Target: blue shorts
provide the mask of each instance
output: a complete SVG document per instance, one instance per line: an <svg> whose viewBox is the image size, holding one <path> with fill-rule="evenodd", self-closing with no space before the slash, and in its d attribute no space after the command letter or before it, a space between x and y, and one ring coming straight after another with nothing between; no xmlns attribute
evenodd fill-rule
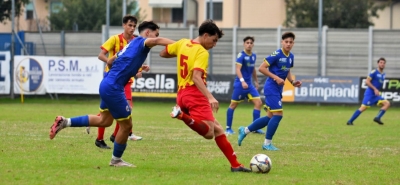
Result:
<svg viewBox="0 0 400 185"><path fill-rule="evenodd" d="M242 89L244 88L240 85L236 86L235 86L233 91L231 101L236 102L240 102L244 100L246 98L249 100L255 99L259 99L260 97L260 96L257 90L253 85L249 85L247 89Z"/></svg>
<svg viewBox="0 0 400 185"><path fill-rule="evenodd" d="M381 96L371 95L368 95L364 96L362 103L362 105L369 107L369 106L374 105L380 105L382 100L386 100Z"/></svg>
<svg viewBox="0 0 400 185"><path fill-rule="evenodd" d="M274 112L281 111L283 110L282 106L283 107L281 99L282 99L280 95L265 95L265 102L267 107L270 112Z"/></svg>
<svg viewBox="0 0 400 185"><path fill-rule="evenodd" d="M131 114L131 108L125 96L124 87L124 86L115 85L110 83L103 79L101 83L100 84L99 92L101 99L100 106L100 110L101 112L105 111L109 111L113 117L115 119L120 121L121 120L125 120L130 118Z"/></svg>

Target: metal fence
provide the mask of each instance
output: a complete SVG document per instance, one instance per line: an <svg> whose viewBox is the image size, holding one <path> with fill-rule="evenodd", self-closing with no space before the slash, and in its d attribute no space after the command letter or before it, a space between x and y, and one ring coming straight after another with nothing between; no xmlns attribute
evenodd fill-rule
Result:
<svg viewBox="0 0 400 185"><path fill-rule="evenodd" d="M322 58L321 71L323 76L366 76L371 68L375 68L377 59L384 56L387 60L387 64L385 70L388 77L396 77L400 76L400 30L376 30L371 27L368 29L330 29L324 26L322 41ZM318 28L306 29L302 28L290 29L278 28L270 29L262 28L223 28L224 35L213 50L212 67L213 74L233 74L236 55L243 49L243 43L242 39L246 36L255 36L255 45L253 50L257 55L257 64L260 65L264 58L280 47L280 37L283 32L291 31L296 34L295 44L292 51L295 56L294 68L292 70L293 74L302 75L318 75ZM25 37L25 41L35 43L35 47L36 55L59 56L97 56L100 50L100 46L106 40L104 32L97 32L85 33L75 32L43 33L43 43L39 33L26 33ZM151 65L151 71L157 73L176 73L176 63L174 59L164 59L158 56L163 47L154 47L148 57L147 63ZM189 28L163 28L160 31L160 36L178 40L181 38L192 38L197 36L198 28L191 27ZM122 33L122 27L110 27L110 35Z"/></svg>

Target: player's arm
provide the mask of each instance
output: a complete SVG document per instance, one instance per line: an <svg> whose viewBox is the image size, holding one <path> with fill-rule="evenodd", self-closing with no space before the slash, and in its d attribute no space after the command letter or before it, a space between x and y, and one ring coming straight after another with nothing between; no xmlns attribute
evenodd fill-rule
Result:
<svg viewBox="0 0 400 185"><path fill-rule="evenodd" d="M110 37L101 47L100 46L101 50L98 56L98 59L106 63L107 63L108 59L107 54L109 51L114 49L115 45L115 37L114 36Z"/></svg>
<svg viewBox="0 0 400 185"><path fill-rule="evenodd" d="M245 81L241 72L242 64L240 63L236 63L236 74L237 76L240 80L241 84L244 89L247 89L248 87L248 85Z"/></svg>
<svg viewBox="0 0 400 185"><path fill-rule="evenodd" d="M172 58L177 56L178 49L179 49L182 42L184 42L184 39L182 39L178 41L173 43L174 44L169 44L160 52L160 56L164 58Z"/></svg>
<svg viewBox="0 0 400 185"><path fill-rule="evenodd" d="M161 37L156 37L158 38L148 38L146 39L144 44L146 44L144 45L150 48L158 45L165 46L169 44L171 44L175 42L176 41L174 41L170 39Z"/></svg>
<svg viewBox="0 0 400 185"><path fill-rule="evenodd" d="M161 56L159 57L167 58L171 58L176 57L176 55L172 55L168 53L167 49L166 48L162 50L159 55Z"/></svg>
<svg viewBox="0 0 400 185"><path fill-rule="evenodd" d="M105 51L107 50L102 49L99 54L98 57L98 59L106 63L107 63L107 59L108 59L106 55L108 52L109 51Z"/></svg>
<svg viewBox="0 0 400 185"><path fill-rule="evenodd" d="M117 55L114 55L114 56L110 58L107 60L106 61L108 67L111 68L111 67L113 63L117 57Z"/></svg>
<svg viewBox="0 0 400 185"><path fill-rule="evenodd" d="M256 70L254 67L252 75L254 83L257 89L258 89L259 85L257 74Z"/></svg>
<svg viewBox="0 0 400 185"><path fill-rule="evenodd" d="M367 86L374 90L375 95L379 96L377 95L379 95L379 91L371 82L372 79L369 75L366 80L367 81L365 81Z"/></svg>
<svg viewBox="0 0 400 185"><path fill-rule="evenodd" d="M203 74L203 71L198 70L194 69L193 72L192 81L193 81L195 85L204 96L208 99L213 110L213 111L217 112L219 108L219 104L218 102L208 90L202 78Z"/></svg>
<svg viewBox="0 0 400 185"><path fill-rule="evenodd" d="M259 67L259 72L260 72L266 76L270 77L271 78L279 84L277 85L284 85L284 80L280 78L276 75L270 72L269 69L269 63L265 60Z"/></svg>
<svg viewBox="0 0 400 185"><path fill-rule="evenodd" d="M290 69L287 76L287 79L292 85L296 87L300 87L302 83L302 82L297 80L295 81L292 76L291 73Z"/></svg>

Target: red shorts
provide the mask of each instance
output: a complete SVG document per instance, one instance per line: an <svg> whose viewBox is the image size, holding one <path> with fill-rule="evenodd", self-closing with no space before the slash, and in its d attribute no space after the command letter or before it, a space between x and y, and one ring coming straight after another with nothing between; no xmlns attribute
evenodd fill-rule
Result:
<svg viewBox="0 0 400 185"><path fill-rule="evenodd" d="M177 103L180 107L183 112L189 115L193 118L197 120L201 120L214 121L215 119L213 115L212 109L208 100L197 88L196 86L189 86L184 89L180 90L177 95Z"/></svg>
<svg viewBox="0 0 400 185"><path fill-rule="evenodd" d="M130 80L124 87L125 96L127 101L128 101L130 106L132 107L132 91L131 87L132 83Z"/></svg>

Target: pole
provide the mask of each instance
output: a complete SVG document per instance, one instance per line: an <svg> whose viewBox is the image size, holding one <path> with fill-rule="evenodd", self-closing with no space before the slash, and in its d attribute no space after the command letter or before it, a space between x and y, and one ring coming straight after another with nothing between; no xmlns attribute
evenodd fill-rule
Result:
<svg viewBox="0 0 400 185"><path fill-rule="evenodd" d="M188 4L187 0L183 0L183 27L186 28L187 28L187 12L188 10L187 5L188 7L187 3Z"/></svg>
<svg viewBox="0 0 400 185"><path fill-rule="evenodd" d="M109 38L109 34L110 18L110 0L107 0L106 3L106 25L105 36L107 40Z"/></svg>
<svg viewBox="0 0 400 185"><path fill-rule="evenodd" d="M322 15L323 0L319 0L318 17L318 76L321 76L321 72L322 62L321 58L322 48Z"/></svg>
<svg viewBox="0 0 400 185"><path fill-rule="evenodd" d="M209 73L212 74L213 74L213 49L210 49L209 52ZM209 13L209 17L212 21L213 17L213 1L211 0L209 0L210 5L209 8L210 6Z"/></svg>
<svg viewBox="0 0 400 185"><path fill-rule="evenodd" d="M123 0L122 9L122 16L123 18L126 14L126 8L127 4L126 6L126 0Z"/></svg>
<svg viewBox="0 0 400 185"><path fill-rule="evenodd" d="M12 2L11 23L12 21L11 30L11 52L10 69L10 98L13 99L14 99L14 62L15 50L14 52L15 44L15 39L14 35L15 33L14 29L15 23L15 0L11 0Z"/></svg>
<svg viewBox="0 0 400 185"><path fill-rule="evenodd" d="M365 74L367 74L372 70L373 60L373 28L374 28L373 26L369 26L368 33L369 33L368 36L369 34L368 43L369 43L368 46L368 73Z"/></svg>

